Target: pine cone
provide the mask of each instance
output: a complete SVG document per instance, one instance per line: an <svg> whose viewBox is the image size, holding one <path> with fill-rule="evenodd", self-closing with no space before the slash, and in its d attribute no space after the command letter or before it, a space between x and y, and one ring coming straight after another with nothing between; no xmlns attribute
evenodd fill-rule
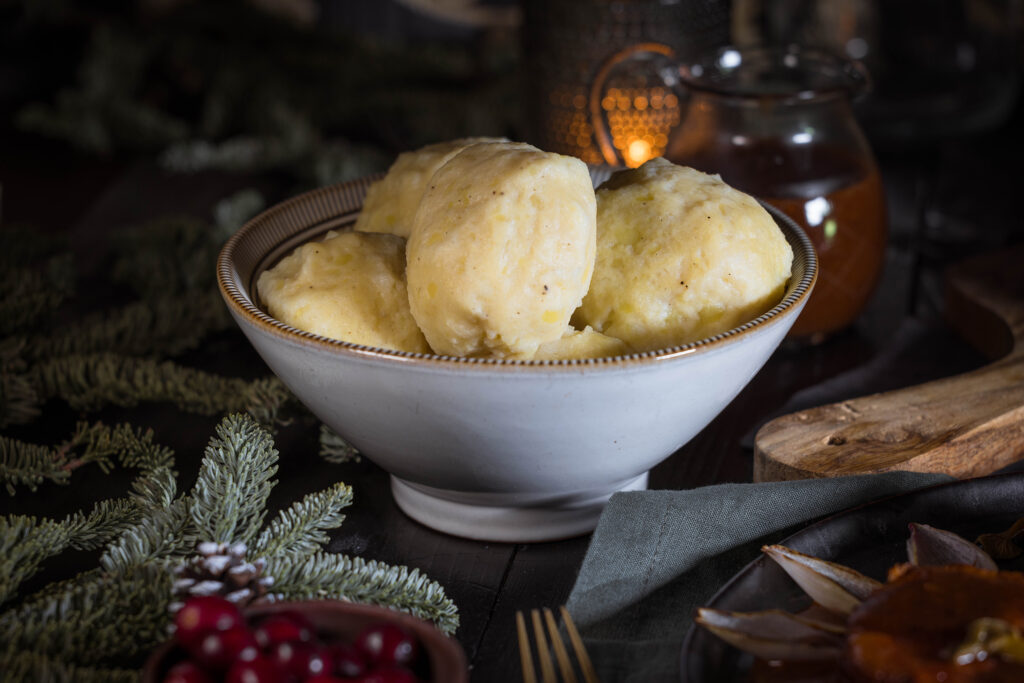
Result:
<svg viewBox="0 0 1024 683"><path fill-rule="evenodd" d="M268 595L268 588L273 585L273 577L263 575L267 560L260 558L250 561L246 560L247 546L243 543L228 544L211 542L200 542L196 548L196 554L174 569L173 597L170 607L172 613L177 611L188 598L196 596L218 595L243 608L255 601L269 601L274 599L274 595Z"/></svg>

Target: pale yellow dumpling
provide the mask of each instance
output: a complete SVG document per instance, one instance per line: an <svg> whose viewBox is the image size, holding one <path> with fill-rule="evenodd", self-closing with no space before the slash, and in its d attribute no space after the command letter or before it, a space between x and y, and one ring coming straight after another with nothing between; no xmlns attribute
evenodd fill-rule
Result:
<svg viewBox="0 0 1024 683"><path fill-rule="evenodd" d="M556 360L579 359L610 357L629 354L633 351L624 341L601 333L588 326L580 331L570 327L559 339L542 344L534 355L532 360Z"/></svg>
<svg viewBox="0 0 1024 683"><path fill-rule="evenodd" d="M459 356L530 357L542 343L559 339L588 287L593 272L596 238L595 197L587 166L576 158L544 152L522 143L480 143L462 150L435 173L418 209L407 249L407 274L411 312L436 353Z"/></svg>
<svg viewBox="0 0 1024 683"><path fill-rule="evenodd" d="M329 232L324 240L301 245L272 268L260 275L257 286L260 297L272 316L296 328L346 342L395 350L429 353L430 349L410 312L405 277L405 239L394 235L373 233Z"/></svg>
<svg viewBox="0 0 1024 683"><path fill-rule="evenodd" d="M369 187L360 213L354 227L355 231L389 233L408 238L416 210L431 178L438 169L451 158L469 146L477 143L500 141L504 138L470 137L437 143L400 154L382 179Z"/></svg>
<svg viewBox="0 0 1024 683"><path fill-rule="evenodd" d="M710 175L657 158L636 169L618 172L597 190L598 218L598 254L590 290L572 321L577 328L589 324L602 333L622 339L639 351L659 349L687 343L729 330L765 312L779 301L791 273L793 251L773 219L754 198L725 184L717 175Z"/></svg>

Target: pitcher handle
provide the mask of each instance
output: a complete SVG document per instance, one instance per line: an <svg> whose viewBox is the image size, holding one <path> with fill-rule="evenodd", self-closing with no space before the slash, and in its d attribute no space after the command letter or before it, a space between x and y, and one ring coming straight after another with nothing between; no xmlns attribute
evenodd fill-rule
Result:
<svg viewBox="0 0 1024 683"><path fill-rule="evenodd" d="M660 55L671 59L675 57L674 49L666 45L654 42L644 42L635 44L617 52L604 61L598 70L590 88L589 97L589 109L591 124L602 155L606 163L617 166L627 165L615 148L606 113L601 105L605 84L611 71L622 62L634 59L646 55ZM667 86L674 85L666 81Z"/></svg>

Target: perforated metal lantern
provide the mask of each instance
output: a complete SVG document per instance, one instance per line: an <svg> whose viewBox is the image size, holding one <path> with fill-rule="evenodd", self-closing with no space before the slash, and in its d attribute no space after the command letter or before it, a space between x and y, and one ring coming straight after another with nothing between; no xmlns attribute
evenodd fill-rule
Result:
<svg viewBox="0 0 1024 683"><path fill-rule="evenodd" d="M592 85L610 56L636 43L655 42L668 46L678 55L695 54L729 41L729 1L709 0L666 2L662 0L524 0L524 47L527 78L526 89L531 141L547 150L576 156L589 163L612 163L597 143L590 103ZM632 63L606 73L605 86L596 100L606 118L617 155L633 167L663 152L670 132L680 121L680 103L653 69Z"/></svg>

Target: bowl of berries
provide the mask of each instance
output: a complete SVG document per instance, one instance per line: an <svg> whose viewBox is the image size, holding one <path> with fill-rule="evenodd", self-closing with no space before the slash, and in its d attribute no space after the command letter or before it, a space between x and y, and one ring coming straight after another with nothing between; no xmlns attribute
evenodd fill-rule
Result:
<svg viewBox="0 0 1024 683"><path fill-rule="evenodd" d="M150 655L143 670L142 683L467 683L468 667L462 646L429 623L409 615L381 607L330 600L268 603L250 606L243 611L229 601L214 595L190 598L175 615L173 637Z"/></svg>

